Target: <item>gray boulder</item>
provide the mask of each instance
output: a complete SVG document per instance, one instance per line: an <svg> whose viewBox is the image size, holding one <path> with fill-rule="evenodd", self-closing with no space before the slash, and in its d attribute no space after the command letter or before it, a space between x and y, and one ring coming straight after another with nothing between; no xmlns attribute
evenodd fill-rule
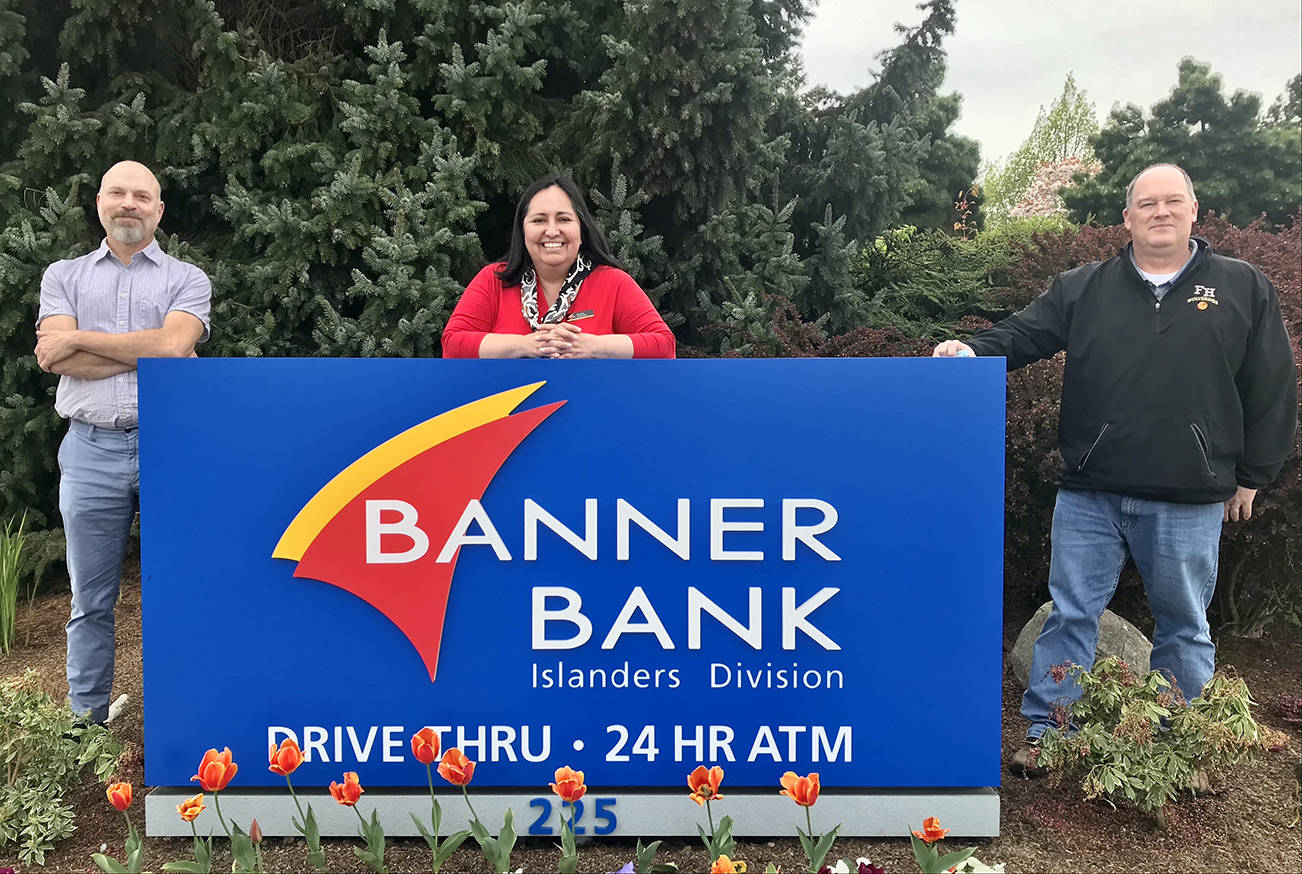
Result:
<svg viewBox="0 0 1302 874"><path fill-rule="evenodd" d="M1105 610L1101 619L1098 645L1096 651L1096 660L1115 655L1127 662L1133 671L1142 675L1150 670L1151 643L1139 629L1110 610ZM1043 604L1020 632L1010 655L1011 666L1015 677L1024 688L1028 682L1034 643L1053 606L1051 601Z"/></svg>

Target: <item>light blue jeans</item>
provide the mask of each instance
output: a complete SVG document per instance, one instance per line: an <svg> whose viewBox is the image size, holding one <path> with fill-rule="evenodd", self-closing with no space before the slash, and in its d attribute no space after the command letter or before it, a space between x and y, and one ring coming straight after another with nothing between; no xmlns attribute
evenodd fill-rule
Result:
<svg viewBox="0 0 1302 874"><path fill-rule="evenodd" d="M72 591L70 619L67 624L67 678L72 710L87 714L90 721L102 723L107 717L114 674L115 608L130 527L137 511L139 487L137 430L118 431L100 428L73 420L59 450L60 478L59 500L67 542L67 559Z"/></svg>
<svg viewBox="0 0 1302 874"><path fill-rule="evenodd" d="M1167 670L1188 700L1197 697L1214 671L1215 651L1206 614L1215 587L1224 503L1186 504L1146 500L1107 492L1062 490L1058 494L1052 525L1049 589L1054 606L1035 643L1029 681L1020 712L1031 723L1027 738L1037 738L1055 724L1054 705L1069 705L1081 696L1080 686L1069 679L1060 685L1048 674L1051 667L1064 663L1092 666L1103 612L1112 597L1128 555L1132 556L1142 577L1155 623L1150 668Z"/></svg>

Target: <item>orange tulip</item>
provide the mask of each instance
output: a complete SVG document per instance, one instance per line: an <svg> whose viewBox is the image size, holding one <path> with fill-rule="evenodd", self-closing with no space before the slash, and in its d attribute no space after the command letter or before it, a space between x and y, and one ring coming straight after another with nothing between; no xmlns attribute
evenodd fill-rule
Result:
<svg viewBox="0 0 1302 874"><path fill-rule="evenodd" d="M719 800L723 797L718 791L724 776L724 771L719 765L708 769L702 764L692 771L688 778L688 785L692 793L690 798L699 805L703 805L707 801Z"/></svg>
<svg viewBox="0 0 1302 874"><path fill-rule="evenodd" d="M937 817L932 816L925 819L923 823L923 831L913 830L912 834L929 844L940 840L946 836L949 830L941 828Z"/></svg>
<svg viewBox="0 0 1302 874"><path fill-rule="evenodd" d="M454 747L446 750L438 767L439 774L450 784L464 787L471 782L476 762L471 761L458 749Z"/></svg>
<svg viewBox="0 0 1302 874"><path fill-rule="evenodd" d="M200 793L182 802L177 808L178 813L184 822L193 822L206 807L203 801L203 795Z"/></svg>
<svg viewBox="0 0 1302 874"><path fill-rule="evenodd" d="M736 874L741 870L745 870L739 868L737 863L732 860L726 855L721 855L712 864L710 870L710 874Z"/></svg>
<svg viewBox="0 0 1302 874"><path fill-rule="evenodd" d="M204 755L196 775L191 778L192 782L198 781L203 790L210 792L217 792L223 790L227 786L238 770L238 766L233 763L230 749L226 746L220 754L214 749L208 750Z"/></svg>
<svg viewBox="0 0 1302 874"><path fill-rule="evenodd" d="M121 812L125 812L132 802L132 784L125 782L117 782L108 786L106 792L108 800L113 807Z"/></svg>
<svg viewBox="0 0 1302 874"><path fill-rule="evenodd" d="M291 738L287 738L281 742L280 747L271 746L269 752L269 770L281 776L288 776L304 762L304 756L296 741Z"/></svg>
<svg viewBox="0 0 1302 874"><path fill-rule="evenodd" d="M419 762L428 766L439 758L440 746L440 737L431 727L425 727L411 737L411 746L413 755Z"/></svg>
<svg viewBox="0 0 1302 874"><path fill-rule="evenodd" d="M341 805L352 806L356 804L364 790L360 785L358 774L354 772L345 772L343 785L333 781L329 786L330 795Z"/></svg>
<svg viewBox="0 0 1302 874"><path fill-rule="evenodd" d="M564 801L572 803L583 797L587 790L584 780L584 771L573 771L569 766L563 766L555 771L555 782L551 783L549 788Z"/></svg>
<svg viewBox="0 0 1302 874"><path fill-rule="evenodd" d="M804 777L799 776L789 770L781 776L780 783L782 787L781 794L788 796L800 806L811 807L816 803L820 792L819 774L815 771Z"/></svg>

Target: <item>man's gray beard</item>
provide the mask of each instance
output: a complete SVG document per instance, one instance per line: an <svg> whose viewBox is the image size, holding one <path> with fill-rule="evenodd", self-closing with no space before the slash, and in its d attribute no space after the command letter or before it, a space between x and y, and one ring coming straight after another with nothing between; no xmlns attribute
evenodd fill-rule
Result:
<svg viewBox="0 0 1302 874"><path fill-rule="evenodd" d="M142 241L145 237L145 229L142 224L132 225L122 225L115 220L110 223L110 235L115 242L128 245L134 245Z"/></svg>

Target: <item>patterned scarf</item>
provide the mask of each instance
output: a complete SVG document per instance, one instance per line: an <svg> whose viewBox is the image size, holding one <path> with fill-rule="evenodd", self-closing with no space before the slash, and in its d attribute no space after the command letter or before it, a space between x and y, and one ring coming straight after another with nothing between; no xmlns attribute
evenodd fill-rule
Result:
<svg viewBox="0 0 1302 874"><path fill-rule="evenodd" d="M572 270L566 278L556 299L540 320L538 312L538 290L536 272L531 268L524 273L521 280L521 290L522 312L532 329L537 330L541 324L553 324L561 322L567 316L584 280L594 269L594 264L580 253Z"/></svg>

